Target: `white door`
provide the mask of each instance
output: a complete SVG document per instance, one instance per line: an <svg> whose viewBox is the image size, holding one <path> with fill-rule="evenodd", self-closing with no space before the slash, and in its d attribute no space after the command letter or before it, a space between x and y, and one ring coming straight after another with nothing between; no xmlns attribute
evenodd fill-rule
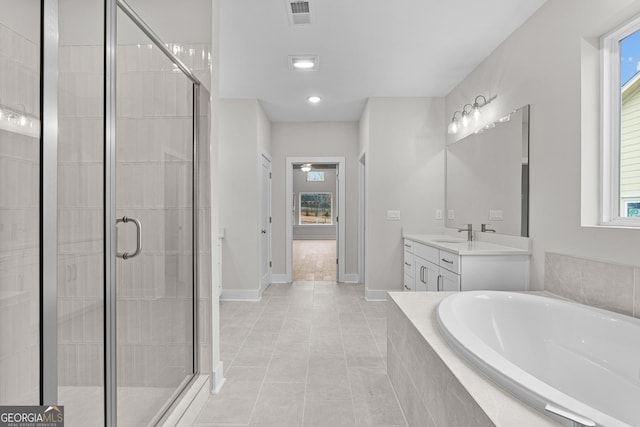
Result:
<svg viewBox="0 0 640 427"><path fill-rule="evenodd" d="M260 212L260 228L259 232L260 246L260 284L261 288L265 288L271 281L271 164L270 160L263 155L261 158L261 167Z"/></svg>

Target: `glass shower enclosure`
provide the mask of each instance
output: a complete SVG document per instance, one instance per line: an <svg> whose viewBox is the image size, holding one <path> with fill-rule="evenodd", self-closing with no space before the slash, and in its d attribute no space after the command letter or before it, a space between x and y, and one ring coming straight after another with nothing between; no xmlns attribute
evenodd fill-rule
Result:
<svg viewBox="0 0 640 427"><path fill-rule="evenodd" d="M186 390L204 364L199 343L206 342L197 325L207 318L202 309L209 281L202 264L210 264L208 123L209 95L184 60L200 52L186 46L165 44L128 4L119 0L11 0L3 7L0 30L0 202L0 405L60 404L65 406L65 426L142 426L158 424Z"/></svg>

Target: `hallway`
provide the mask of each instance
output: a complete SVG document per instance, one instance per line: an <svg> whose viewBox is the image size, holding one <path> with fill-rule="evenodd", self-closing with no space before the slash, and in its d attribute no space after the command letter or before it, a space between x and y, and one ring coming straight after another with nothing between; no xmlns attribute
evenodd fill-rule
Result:
<svg viewBox="0 0 640 427"><path fill-rule="evenodd" d="M336 249L336 240L293 240L293 281L336 281L337 267L336 260L337 256Z"/></svg>
<svg viewBox="0 0 640 427"><path fill-rule="evenodd" d="M243 426L253 425L286 427L315 426L406 426L405 420L386 372L386 302L368 302L363 299L364 285L338 284L334 282L310 282L270 285L260 302L221 302L221 357L225 364L226 382L219 395L209 397L196 422L197 427L222 425Z"/></svg>

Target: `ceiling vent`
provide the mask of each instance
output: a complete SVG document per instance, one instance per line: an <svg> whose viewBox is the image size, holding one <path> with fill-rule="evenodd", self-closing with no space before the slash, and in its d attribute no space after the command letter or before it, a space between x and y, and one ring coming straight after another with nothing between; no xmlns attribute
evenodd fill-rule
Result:
<svg viewBox="0 0 640 427"><path fill-rule="evenodd" d="M311 22L310 10L309 1L299 1L285 0L289 20L292 25L299 25L310 24Z"/></svg>

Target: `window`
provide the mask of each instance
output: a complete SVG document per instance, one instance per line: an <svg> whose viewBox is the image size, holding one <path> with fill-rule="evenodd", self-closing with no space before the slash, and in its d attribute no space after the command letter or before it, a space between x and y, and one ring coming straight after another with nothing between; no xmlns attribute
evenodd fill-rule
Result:
<svg viewBox="0 0 640 427"><path fill-rule="evenodd" d="M332 207L332 193L328 192L301 192L299 199L299 225L333 225L332 218L333 218Z"/></svg>
<svg viewBox="0 0 640 427"><path fill-rule="evenodd" d="M603 37L602 41L603 61L602 73L603 83L602 103L603 107L602 162L602 216L601 220L603 225L640 226L640 44L640 17L632 21Z"/></svg>
<svg viewBox="0 0 640 427"><path fill-rule="evenodd" d="M324 180L324 172L322 171L309 171L311 172L307 172L307 181L310 182L323 182Z"/></svg>

